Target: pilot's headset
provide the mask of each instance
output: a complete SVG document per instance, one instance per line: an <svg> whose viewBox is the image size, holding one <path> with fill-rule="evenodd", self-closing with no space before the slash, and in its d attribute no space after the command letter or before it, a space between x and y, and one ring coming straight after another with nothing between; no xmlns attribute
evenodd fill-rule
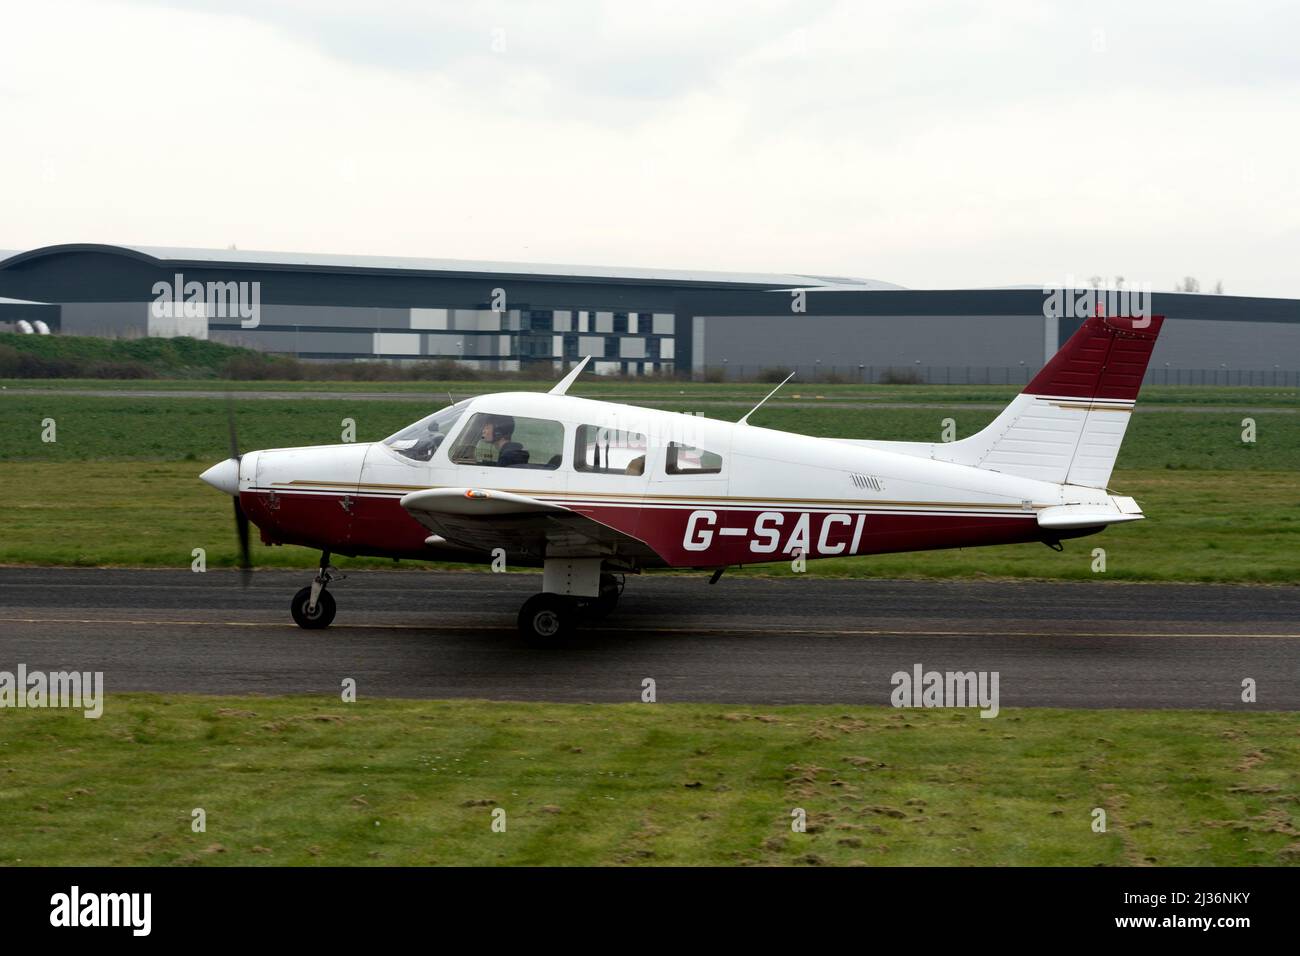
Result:
<svg viewBox="0 0 1300 956"><path fill-rule="evenodd" d="M493 416L490 420L494 427L494 440L504 437L509 440L513 438L515 427L515 420L512 416L506 415Z"/></svg>

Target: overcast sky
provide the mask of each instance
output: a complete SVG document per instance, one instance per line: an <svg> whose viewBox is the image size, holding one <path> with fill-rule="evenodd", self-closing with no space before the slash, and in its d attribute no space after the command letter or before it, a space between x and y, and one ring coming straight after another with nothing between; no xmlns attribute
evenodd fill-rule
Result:
<svg viewBox="0 0 1300 956"><path fill-rule="evenodd" d="M1188 274L1237 294L1300 296L1300 6L1286 3L794 2L446 2L275 0L0 3L0 250L85 241L846 275L932 288L1063 282L1068 276L1119 275L1163 289Z"/></svg>

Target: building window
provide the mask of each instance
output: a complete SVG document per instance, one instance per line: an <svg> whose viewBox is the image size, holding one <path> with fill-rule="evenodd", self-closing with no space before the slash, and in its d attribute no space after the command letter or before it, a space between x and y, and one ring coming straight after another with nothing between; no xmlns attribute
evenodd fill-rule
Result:
<svg viewBox="0 0 1300 956"><path fill-rule="evenodd" d="M667 473L675 475L702 474L719 474L722 469L722 459L720 455L692 446L672 441L667 449L666 468Z"/></svg>

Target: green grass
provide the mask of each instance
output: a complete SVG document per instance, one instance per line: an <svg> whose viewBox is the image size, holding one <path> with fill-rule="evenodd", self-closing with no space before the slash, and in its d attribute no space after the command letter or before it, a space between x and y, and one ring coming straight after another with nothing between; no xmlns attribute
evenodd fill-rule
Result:
<svg viewBox="0 0 1300 956"><path fill-rule="evenodd" d="M0 397L0 461L147 460L188 460L210 463L227 456L228 440L226 402L203 398L156 398L15 394ZM1300 415L1285 411L1255 412L1256 442L1242 443L1242 413L1206 412L1134 414L1116 467L1269 471L1300 471ZM245 449L339 442L345 417L355 419L357 441L378 440L438 408L439 399L358 401L288 398L233 400L241 445ZM921 441L938 441L944 417L955 418L958 437L970 435L987 425L997 415L993 409L929 408L885 408L869 409L817 406L762 408L751 420L752 424L818 436ZM42 442L42 422L51 417L56 423L56 443ZM664 401L671 410L695 411L691 404Z"/></svg>
<svg viewBox="0 0 1300 956"><path fill-rule="evenodd" d="M762 707L666 704L580 705L291 698L209 698L110 694L101 720L86 720L79 712L12 710L0 717L0 862L51 865L653 864L662 865L807 864L862 865L1294 865L1300 858L1300 817L1293 786L1300 769L1300 741L1292 715L1159 711L1006 710L990 721L968 711L843 707ZM807 811L807 833L791 832L793 809ZM1092 832L1093 809L1106 810L1107 833ZM492 810L505 810L506 833L491 832ZM206 833L190 830L194 808L206 811Z"/></svg>
<svg viewBox="0 0 1300 956"><path fill-rule="evenodd" d="M194 380L31 379L0 378L0 390L188 391L285 392L287 398L294 393L312 391L392 394L395 398L425 396L439 402L450 392L460 397L503 391L547 391L556 378L540 378L535 380L361 381ZM1006 403L1021 390L1021 386L985 385L897 385L806 383L791 381L773 401L797 400L813 404L821 402L881 402L967 404ZM688 403L695 401L748 403L749 408L772 390L772 383L716 383L647 379L628 379L585 376L572 390L580 397L652 402L677 401ZM1145 386L1141 393L1141 405L1203 406L1300 407L1300 389L1280 387L1190 386Z"/></svg>
<svg viewBox="0 0 1300 956"><path fill-rule="evenodd" d="M72 368L84 363L127 364L150 370L152 374L185 378L214 377L230 359L251 354L251 350L183 336L172 338L146 337L127 339L113 339L85 336L0 334L0 349L9 349L45 360L69 363ZM26 383L27 379L8 380Z"/></svg>

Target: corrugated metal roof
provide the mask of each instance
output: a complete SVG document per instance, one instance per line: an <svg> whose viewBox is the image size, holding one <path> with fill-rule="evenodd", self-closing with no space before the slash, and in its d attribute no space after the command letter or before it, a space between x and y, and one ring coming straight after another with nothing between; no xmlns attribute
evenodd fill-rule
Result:
<svg viewBox="0 0 1300 956"><path fill-rule="evenodd" d="M714 285L748 285L766 287L792 287L847 286L863 290L899 289L903 287L875 280L820 277L796 274L776 274L530 263L450 259L256 251L248 250L142 246L120 246L125 249L165 261L233 264L287 268L436 272L459 274L502 274L560 279L618 281L640 281L656 283L696 283Z"/></svg>

